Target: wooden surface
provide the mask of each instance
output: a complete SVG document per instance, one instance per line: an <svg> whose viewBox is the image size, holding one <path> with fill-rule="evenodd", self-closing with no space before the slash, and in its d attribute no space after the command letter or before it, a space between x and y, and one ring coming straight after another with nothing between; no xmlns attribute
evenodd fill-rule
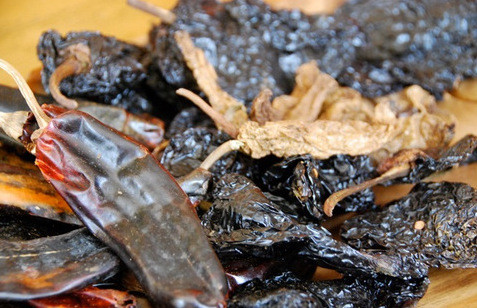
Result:
<svg viewBox="0 0 477 308"><path fill-rule="evenodd" d="M76 0L72 1L56 0L31 0L9 1L0 1L0 57L10 62L26 77L35 69L41 66L36 56L36 45L42 32L52 28L64 33L69 31L88 30L99 31L108 35L112 35L124 40L137 43L145 43L150 26L159 21L155 18L130 8L125 4L126 0ZM419 303L418 307L477 307L477 269L457 270L433 269L430 274L431 284L425 297ZM477 125L477 81L467 81L454 94L465 99L459 99L451 95L446 95L445 100L440 106L454 113L458 119L458 124L456 130L456 138L476 131ZM477 166L475 164L450 171L437 179L442 179L465 182L477 187ZM274 0L277 6L301 5L310 12L320 10L329 11L337 5L333 1L301 0ZM384 201L407 192L409 187L404 186L380 191L379 200ZM149 0L169 9L175 4L176 0ZM0 73L0 84L14 85L12 80L4 73Z"/></svg>

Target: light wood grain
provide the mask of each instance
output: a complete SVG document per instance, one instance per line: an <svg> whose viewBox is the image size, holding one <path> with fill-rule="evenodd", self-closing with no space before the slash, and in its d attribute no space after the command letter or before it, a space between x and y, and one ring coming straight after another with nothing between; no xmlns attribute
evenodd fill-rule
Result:
<svg viewBox="0 0 477 308"><path fill-rule="evenodd" d="M62 33L81 30L92 30L115 36L121 39L132 42L143 43L147 40L147 34L151 26L159 21L155 18L125 5L126 0L76 0L72 1L56 0L32 0L8 1L0 1L0 57L12 63L26 77L33 70L41 65L36 56L36 44L41 33L49 29L56 29ZM429 290L418 306L427 308L444 307L476 307L477 299L477 269L457 270L431 270L430 278L431 282ZM477 81L466 82L455 94L463 99L458 99L450 95L446 95L446 101L441 104L443 108L454 113L458 119L456 134L459 138L465 134L475 132L477 127L477 104L470 101L477 101ZM466 182L477 188L477 164L450 171L437 179L442 179ZM329 10L335 6L334 1L323 1L295 0L295 5L301 5L307 10ZM380 201L386 201L406 192L409 187L399 188L389 188L380 192ZM177 0L149 0L170 9L175 4ZM0 72L0 84L13 85L13 81L4 74ZM290 4L290 0L274 0L276 6Z"/></svg>

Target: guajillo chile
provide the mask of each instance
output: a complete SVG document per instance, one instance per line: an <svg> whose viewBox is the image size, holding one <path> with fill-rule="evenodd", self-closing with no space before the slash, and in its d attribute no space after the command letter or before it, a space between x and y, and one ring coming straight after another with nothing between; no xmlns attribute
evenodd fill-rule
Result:
<svg viewBox="0 0 477 308"><path fill-rule="evenodd" d="M103 124L92 117L79 111L69 111L50 119L36 103L30 89L15 70L7 63L0 60L0 66L13 74L39 125L40 133L34 132L31 137L35 144L36 163L45 177L50 182L89 229L94 234L112 248L128 267L132 269L152 300L157 305L182 306L219 306L223 304L227 287L224 272L201 227L200 222L188 198L175 181L150 153L147 149L119 132Z"/></svg>

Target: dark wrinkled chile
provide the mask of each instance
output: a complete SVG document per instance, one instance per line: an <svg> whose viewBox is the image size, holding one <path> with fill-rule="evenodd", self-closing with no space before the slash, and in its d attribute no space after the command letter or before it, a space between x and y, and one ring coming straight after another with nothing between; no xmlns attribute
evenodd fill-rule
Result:
<svg viewBox="0 0 477 308"><path fill-rule="evenodd" d="M457 268L477 267L477 226L476 222L477 212L477 193L473 188L465 184L441 182L443 183L419 183L408 195L401 199L390 203L378 212L360 215L346 221L342 227L342 238L352 246L359 249L390 252L396 254L408 255L420 260L430 266L436 267ZM417 221L424 221L424 228L419 230L414 227Z"/></svg>
<svg viewBox="0 0 477 308"><path fill-rule="evenodd" d="M265 169L260 178L260 185L265 189L270 192L284 197L302 207L305 214L311 215L317 218L322 218L324 215L322 207L324 202L332 193L368 180L376 176L376 171L372 164L371 159L367 156L359 156L353 157L346 155L337 155L325 160L320 160L314 159L307 155L285 159ZM345 198L336 208L346 211L363 211L375 208L374 199L374 194L371 189L367 189L358 193Z"/></svg>
<svg viewBox="0 0 477 308"><path fill-rule="evenodd" d="M168 101L175 102L174 88L183 87L195 90L196 84L185 64L180 51L172 35L177 30L187 30L196 45L205 51L206 56L217 72L220 84L228 93L250 105L254 97L265 87L272 89L275 95L290 93L296 69L302 64L311 60L316 60L321 70L331 75L344 85L353 87L368 97L375 97L399 90L408 85L417 84L439 97L445 89L450 89L458 78L477 76L476 32L477 24L477 4L473 1L426 0L422 1L402 0L398 2L391 0L381 1L371 0L349 1L332 16L318 15L308 16L296 11L273 11L260 0L240 0L224 3L214 0L182 0L174 10L178 20L171 25L160 25L154 28L150 35L152 59L148 74L148 84Z"/></svg>
<svg viewBox="0 0 477 308"><path fill-rule="evenodd" d="M197 127L199 128L190 128L179 134L172 137L169 144L164 151L160 161L164 166L173 176L177 177L184 176L200 166L207 156L215 150L218 146L231 139L228 135L213 128ZM222 175L228 172L238 172L246 174L251 171L252 163L252 158L238 152L234 152L226 155L216 162L210 171L214 174L218 175Z"/></svg>
<svg viewBox="0 0 477 308"><path fill-rule="evenodd" d="M47 93L50 76L54 71L65 59L62 52L72 45L81 43L87 45L91 51L92 68L89 72L69 77L61 81L60 91L68 97L79 97L95 101L119 106L134 112L151 112L154 108L146 98L145 87L147 63L142 62L147 51L143 48L123 42L113 37L104 36L96 32L72 32L63 37L58 32L50 30L41 36L37 48L38 57L43 63L42 82Z"/></svg>
<svg viewBox="0 0 477 308"><path fill-rule="evenodd" d="M86 229L82 228L64 234L27 240L0 240L0 299L7 300L24 300L50 296L98 282L111 277L119 271L119 260L112 252L89 233ZM24 223L29 222L24 219Z"/></svg>
<svg viewBox="0 0 477 308"><path fill-rule="evenodd" d="M285 273L279 276L263 281L256 279L238 288L228 301L229 307L314 307L407 307L417 302L425 294L429 282L428 278L403 280L382 275L354 277L348 276L338 280L312 282L298 279L290 273Z"/></svg>
<svg viewBox="0 0 477 308"><path fill-rule="evenodd" d="M183 110L177 114L171 122L166 132L166 138L170 139L177 135L183 134L187 129L192 128L204 127L207 128L216 128L215 124L210 118L197 108L193 107L183 109Z"/></svg>
<svg viewBox="0 0 477 308"><path fill-rule="evenodd" d="M92 232L114 250L127 266L131 268L156 305L167 303L175 305L198 304L215 306L223 302L226 289L224 273L202 230L199 220L187 197L174 180L146 149L126 138L118 132L107 127L88 115L77 111L70 111L52 119L37 141L37 164L44 175L53 185Z"/></svg>
<svg viewBox="0 0 477 308"><path fill-rule="evenodd" d="M455 144L447 149L441 150L435 157L428 155L422 155L415 161L414 165L409 174L403 177L390 182L392 183L417 183L434 173L446 170L459 165L470 163L476 160L477 156L475 152L477 148L477 136L471 135L467 135Z"/></svg>
<svg viewBox="0 0 477 308"><path fill-rule="evenodd" d="M396 277L422 277L427 275L427 268L419 262L410 258L380 254L364 254L339 241L334 240L329 232L325 229L312 224L299 223L286 213L277 205L269 201L261 191L249 180L241 175L233 174L227 174L218 181L212 194L215 199L211 208L202 217L202 224L206 229L209 237L219 255L246 255L264 258L278 258L298 256L314 261L318 265L334 269L344 273L381 273Z"/></svg>

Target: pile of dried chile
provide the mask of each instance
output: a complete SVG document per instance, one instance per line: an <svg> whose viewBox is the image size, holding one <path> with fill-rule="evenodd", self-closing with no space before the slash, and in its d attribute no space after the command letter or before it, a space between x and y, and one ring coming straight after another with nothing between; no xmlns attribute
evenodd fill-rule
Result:
<svg viewBox="0 0 477 308"><path fill-rule="evenodd" d="M52 73L66 60L73 45L84 44L91 51L91 69L66 78L59 85L65 95L112 105L147 116L133 116L123 110L87 105L109 121L108 113L134 119L129 127L112 118L111 126L125 128L123 132L113 130L81 111L59 111L51 105L42 107L53 120L38 140L30 135L37 127L32 116L24 127L27 142L36 144L37 164L78 216L62 222L49 219L62 216L53 209L27 212L7 204L0 207L0 305L21 305L37 307L56 307L60 305L132 307L154 306L307 307L405 307L415 304L427 292L429 267L476 268L476 190L459 183L421 183L428 175L476 160L477 137L468 136L452 147L418 155L410 164L409 173L388 183L418 183L408 196L380 208L374 202L374 192L368 188L342 199L336 208L335 215L352 212L358 215L343 222L340 234L333 234L322 225L328 221L322 205L332 194L375 178L386 169L402 163L396 155L378 167L371 156L335 155L323 160L304 155L282 158L270 155L258 160L236 151L221 157L209 171L198 168L213 151L233 137L215 128L215 124L197 108L184 108L174 91L180 87L200 91L173 34L187 30L196 46L202 48L217 73L220 86L248 107L263 87L270 88L277 95L290 93L297 67L312 60L341 84L354 88L367 97L378 97L416 83L438 97L460 78L477 76L476 48L477 8L475 1L411 0L394 1L352 0L333 14L308 16L296 11L274 11L259 0L240 0L224 3L214 0L180 0L175 10L176 22L153 27L148 47L137 46L94 32L74 32L63 36L51 30L41 36L37 52L43 64L42 81L47 93ZM146 144L150 150L160 148L153 156L145 149L143 137L153 132L154 143ZM123 274L128 267L139 281L128 281ZM152 122L147 114L158 115L168 123L166 130L162 121ZM15 173L11 166L2 162L0 173ZM136 132L142 145L122 134ZM334 274L328 280L318 275L320 269ZM52 187L41 186L39 190L49 195Z"/></svg>
<svg viewBox="0 0 477 308"><path fill-rule="evenodd" d="M224 3L214 0L181 0L173 11L177 17L173 24L156 26L150 33L150 43L147 49L129 44L94 32L74 32L62 37L56 31L49 31L42 36L38 45L38 55L44 66L41 77L46 90L51 73L64 61L64 52L70 46L81 42L91 48L92 67L89 72L66 78L61 84L61 91L67 95L125 107L132 111L162 112L167 104L177 107L178 101L175 90L181 87L193 90L198 88L174 38L174 32L181 30L189 32L196 46L203 49L217 72L221 88L249 106L260 90L267 86L276 96L291 92L295 72L300 65L315 59L321 70L338 80L340 84L355 88L367 97L376 97L397 91L408 85L417 84L438 97L459 79L477 76L476 19L477 4L473 1L461 1L427 0L423 1L401 0L398 5L393 0L381 1L371 0L349 1L333 15L306 15L297 11L274 11L260 0L240 0Z"/></svg>

